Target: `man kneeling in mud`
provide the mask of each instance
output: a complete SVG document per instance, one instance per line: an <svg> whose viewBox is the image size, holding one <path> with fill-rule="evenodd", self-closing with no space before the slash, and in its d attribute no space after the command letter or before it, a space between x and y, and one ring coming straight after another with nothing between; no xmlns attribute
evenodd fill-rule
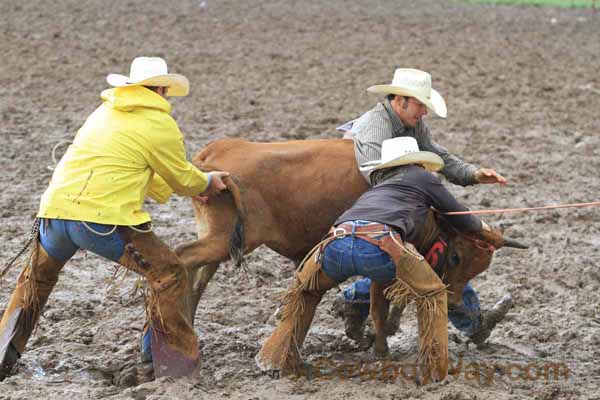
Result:
<svg viewBox="0 0 600 400"><path fill-rule="evenodd" d="M371 279L371 308L376 336L375 351L378 356L388 354L387 340L383 328L388 301L403 306L412 300L416 300L419 325L419 362L422 380L443 379L447 376L447 295L445 285L411 243L415 239L417 230L424 224L431 206L442 212L467 210L445 188L437 177L428 171L439 171L445 164L439 156L431 152L419 151L417 141L410 136L384 140L382 148L382 159L363 166L364 170L380 171L395 169L394 173L363 194L354 205L337 219L328 238L321 245L319 256L309 254L284 300L281 322L264 344L256 358L257 364L264 371L296 371L301 367L300 350L318 304L325 291L354 276L360 275ZM457 229L464 232L478 232L489 227L471 214L449 218L449 222Z"/></svg>
<svg viewBox="0 0 600 400"><path fill-rule="evenodd" d="M222 180L227 173L221 172L203 173L186 160L182 134L170 115L171 107L165 96L187 96L189 89L188 79L181 75L168 73L165 60L155 57L138 57L132 63L129 76L112 74L107 77L108 83L116 87L102 91L103 104L87 119L54 172L50 184L42 198L38 215L39 231L27 264L20 276L0 323L0 381L9 374L21 355L65 263L80 249L86 249L120 264L146 278L148 285L146 308L148 320L144 330L142 347L145 377L191 375L199 361L197 338L193 330L188 311L189 281L177 255L149 229L150 215L141 209L146 195L165 203L173 192L203 200L218 193L226 187Z"/></svg>

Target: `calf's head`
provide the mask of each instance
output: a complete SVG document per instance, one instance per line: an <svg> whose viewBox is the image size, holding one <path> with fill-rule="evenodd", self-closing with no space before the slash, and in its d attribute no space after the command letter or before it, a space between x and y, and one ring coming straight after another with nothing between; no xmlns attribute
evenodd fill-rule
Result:
<svg viewBox="0 0 600 400"><path fill-rule="evenodd" d="M528 247L510 238L503 237L501 231L483 231L476 234L463 234L454 231L449 236L445 260L441 273L444 283L448 285L448 303L449 307L456 306L462 303L462 293L466 283L484 271L490 266L494 251L502 247L511 247L524 249Z"/></svg>

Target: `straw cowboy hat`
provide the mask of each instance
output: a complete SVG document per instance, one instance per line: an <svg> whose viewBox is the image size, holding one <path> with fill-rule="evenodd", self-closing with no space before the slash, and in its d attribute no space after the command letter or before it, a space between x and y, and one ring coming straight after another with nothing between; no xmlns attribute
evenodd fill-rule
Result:
<svg viewBox="0 0 600 400"><path fill-rule="evenodd" d="M165 60L159 57L138 57L133 60L130 69L130 75L126 76L118 74L109 74L106 79L109 84L116 87L131 86L154 86L167 87L166 95L171 96L187 96L189 92L189 81L185 76L177 74L169 74Z"/></svg>
<svg viewBox="0 0 600 400"><path fill-rule="evenodd" d="M382 155L381 160L372 161L361 165L360 170L364 172L370 172L381 169L410 164L419 164L424 166L428 171L435 172L441 170L444 166L444 162L441 157L434 153L426 151L420 151L416 139L412 137L399 137L385 140L382 142Z"/></svg>
<svg viewBox="0 0 600 400"><path fill-rule="evenodd" d="M442 118L446 118L447 110L445 102L441 95L435 90L431 88L431 76L426 72L415 69L400 68L395 70L394 76L391 84L387 85L380 85L372 86L367 89L368 92L388 94L393 94L403 96L414 97L426 106L432 112L436 115Z"/></svg>

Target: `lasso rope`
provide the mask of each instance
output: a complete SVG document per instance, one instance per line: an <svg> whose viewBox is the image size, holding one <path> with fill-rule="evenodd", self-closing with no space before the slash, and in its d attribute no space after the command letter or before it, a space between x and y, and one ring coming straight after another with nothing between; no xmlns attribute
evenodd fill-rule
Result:
<svg viewBox="0 0 600 400"><path fill-rule="evenodd" d="M35 239L36 239L39 232L40 224L40 219L35 217L31 230L29 238L25 244L20 250L5 266L0 274L0 279L4 277L8 272L11 268L16 260L24 253Z"/></svg>
<svg viewBox="0 0 600 400"><path fill-rule="evenodd" d="M596 202L578 203L548 206L521 208L498 209L488 210L478 210L466 211L446 212L441 214L451 216L456 215L481 215L501 213L512 213L521 212L536 211L553 209L568 208L576 208L596 206L600 206L600 201L596 201Z"/></svg>
<svg viewBox="0 0 600 400"><path fill-rule="evenodd" d="M117 225L114 225L112 229L109 231L105 233L100 232L95 230L91 227L84 221L81 221L82 224L91 232L99 236L103 236L103 237L112 235L116 230L117 229Z"/></svg>
<svg viewBox="0 0 600 400"><path fill-rule="evenodd" d="M53 148L51 154L52 159L54 164L53 166L47 166L48 169L52 171L55 169L58 163L56 156L56 152L58 148L59 147L64 144L70 144L73 142L70 140L62 140L57 143Z"/></svg>

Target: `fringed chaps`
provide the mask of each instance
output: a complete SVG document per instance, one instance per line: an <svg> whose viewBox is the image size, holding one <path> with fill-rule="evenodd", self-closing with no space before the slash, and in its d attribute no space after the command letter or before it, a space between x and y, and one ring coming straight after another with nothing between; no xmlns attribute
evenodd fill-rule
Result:
<svg viewBox="0 0 600 400"><path fill-rule="evenodd" d="M414 300L416 302L417 310L419 337L419 353L418 360L422 384L434 380L443 380L447 375L448 365L447 295L445 286L426 261L410 243L403 244L399 239L395 240L391 236L387 236L381 240L380 247L390 255L396 266L396 280L385 290L384 294L392 303L404 306Z"/></svg>
<svg viewBox="0 0 600 400"><path fill-rule="evenodd" d="M59 273L64 263L58 261L49 256L40 243L36 240L33 245L30 255L23 270L18 278L16 287L11 296L0 323L0 336L2 341L1 345L3 350L10 342L21 355L24 351L27 343L35 327L49 296L58 280Z"/></svg>
<svg viewBox="0 0 600 400"><path fill-rule="evenodd" d="M294 280L283 299L281 320L277 327L263 345L255 360L260 369L264 371L298 372L302 364L302 359L300 351L315 314L316 309L324 293L337 284L320 270L320 262L310 252L304 261L299 272L295 276Z"/></svg>
<svg viewBox="0 0 600 400"><path fill-rule="evenodd" d="M168 364L157 369L155 359L155 376L175 376L186 375L197 366L199 359L198 341L193 329L193 323L190 319L190 311L189 296L191 289L186 269L182 265L174 252L152 232L143 233L124 228L120 232L127 241L126 251L119 261L120 264L142 275L148 281L148 292L146 296L145 306L149 324L153 331L152 344L154 358L156 347L164 348L162 341L179 354L169 356ZM178 364L187 364L179 368Z"/></svg>

